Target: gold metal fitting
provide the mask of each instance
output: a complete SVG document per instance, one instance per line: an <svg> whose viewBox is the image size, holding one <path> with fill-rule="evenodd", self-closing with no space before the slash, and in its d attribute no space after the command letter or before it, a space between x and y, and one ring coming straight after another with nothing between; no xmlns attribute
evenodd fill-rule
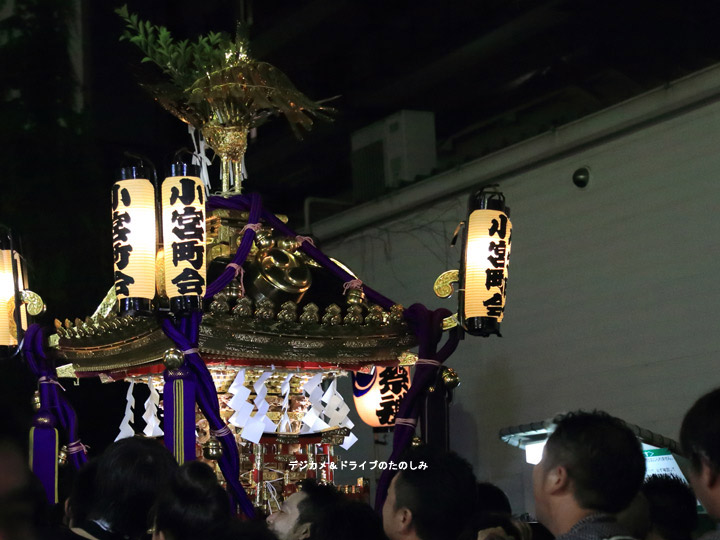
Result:
<svg viewBox="0 0 720 540"><path fill-rule="evenodd" d="M210 438L203 446L203 455L206 459L215 460L219 460L223 454L223 450L222 445L220 441L214 437L210 437Z"/></svg>
<svg viewBox="0 0 720 540"><path fill-rule="evenodd" d="M423 442L421 438L417 436L412 437L411 446L415 448L419 447L423 445Z"/></svg>
<svg viewBox="0 0 720 540"><path fill-rule="evenodd" d="M364 292L360 289L356 289L352 288L347 290L346 299L347 303L351 305L358 304L362 304L365 297Z"/></svg>
<svg viewBox="0 0 720 540"><path fill-rule="evenodd" d="M441 376L444 384L447 389L454 389L460 385L460 377L454 369L447 367L445 367L442 372Z"/></svg>
<svg viewBox="0 0 720 540"><path fill-rule="evenodd" d="M33 409L36 411L40 410L41 406L41 400L40 393L39 391L35 391L33 395L32 401Z"/></svg>
<svg viewBox="0 0 720 540"><path fill-rule="evenodd" d="M163 362L168 370L174 370L179 368L183 365L184 361L184 353L180 350L175 348L171 348L166 350L163 354Z"/></svg>
<svg viewBox="0 0 720 540"><path fill-rule="evenodd" d="M58 464L59 466L63 466L67 464L68 456L68 449L66 445L63 445L60 449L58 453Z"/></svg>

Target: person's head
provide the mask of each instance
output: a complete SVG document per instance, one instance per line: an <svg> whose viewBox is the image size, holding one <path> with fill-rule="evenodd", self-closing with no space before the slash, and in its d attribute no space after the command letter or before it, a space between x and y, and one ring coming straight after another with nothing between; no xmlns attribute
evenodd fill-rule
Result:
<svg viewBox="0 0 720 540"><path fill-rule="evenodd" d="M680 433L680 441L685 456L689 459L691 464L688 478L696 495L711 517L716 519L720 518L720 387L699 398L686 414L682 423Z"/></svg>
<svg viewBox="0 0 720 540"><path fill-rule="evenodd" d="M311 533L310 540L336 540L340 537L344 540L388 540L384 533L381 517L368 504L358 501L343 501L332 506L315 525Z"/></svg>
<svg viewBox="0 0 720 540"><path fill-rule="evenodd" d="M328 508L339 502L342 498L341 494L332 486L316 484L313 480L305 480L301 486L301 490L285 499L278 511L271 513L267 518L268 528L281 540L302 540L310 537L314 525L318 523Z"/></svg>
<svg viewBox="0 0 720 540"><path fill-rule="evenodd" d="M220 485L214 472L207 464L195 460L184 464L175 471L168 486L159 493L153 513L153 540L193 540L198 538L214 536L214 531L223 529L230 516L230 503L226 492Z"/></svg>
<svg viewBox="0 0 720 540"><path fill-rule="evenodd" d="M670 475L655 475L648 477L640 490L648 502L651 529L646 539L659 540L691 540L691 534L698 522L696 497L690 487L684 482L678 478Z"/></svg>
<svg viewBox="0 0 720 540"><path fill-rule="evenodd" d="M470 465L456 454L441 452L427 447L411 448L402 458L400 463L405 467L392 479L383 508L383 526L386 534L390 540L397 540L418 538L422 540L450 540L458 537L471 524L476 506L477 493L475 476Z"/></svg>
<svg viewBox="0 0 720 540"><path fill-rule="evenodd" d="M512 510L508 497L499 487L489 482L480 482L477 484L478 508L478 513L483 515L488 514L512 515Z"/></svg>
<svg viewBox="0 0 720 540"><path fill-rule="evenodd" d="M95 500L87 518L94 520L101 520L107 523L113 533L131 538L139 538L148 530L148 515L158 493L167 484L178 465L172 454L156 440L139 437L130 437L111 444L99 458L94 486Z"/></svg>
<svg viewBox="0 0 720 540"><path fill-rule="evenodd" d="M566 531L558 528L574 525L565 523L571 514L586 511L616 513L627 507L639 490L645 474L645 464L640 442L631 429L620 420L602 412L578 412L565 415L558 420L554 431L547 441L542 459L532 472L537 519L556 535Z"/></svg>

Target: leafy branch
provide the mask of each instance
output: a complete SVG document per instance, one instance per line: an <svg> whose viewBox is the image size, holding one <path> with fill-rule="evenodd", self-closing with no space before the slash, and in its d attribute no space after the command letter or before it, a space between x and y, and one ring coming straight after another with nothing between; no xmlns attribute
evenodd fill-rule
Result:
<svg viewBox="0 0 720 540"><path fill-rule="evenodd" d="M137 46L145 56L141 61L155 63L181 91L185 91L198 79L208 72L226 66L230 63L244 60L246 53L246 44L241 40L233 41L226 33L210 32L205 36L200 36L193 42L187 40L175 41L169 30L164 26L155 25L148 21L140 20L137 14L128 12L127 4L114 11L125 21L126 27L119 40L127 40Z"/></svg>

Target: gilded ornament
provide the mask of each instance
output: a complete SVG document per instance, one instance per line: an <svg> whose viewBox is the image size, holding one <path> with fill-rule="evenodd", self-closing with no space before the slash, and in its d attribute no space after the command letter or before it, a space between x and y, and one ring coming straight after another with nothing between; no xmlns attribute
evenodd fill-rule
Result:
<svg viewBox="0 0 720 540"><path fill-rule="evenodd" d="M274 246L274 241L271 229L261 229L257 231L254 242L259 250L268 250Z"/></svg>
<svg viewBox="0 0 720 540"><path fill-rule="evenodd" d="M63 466L67 464L68 453L68 449L66 445L64 445L59 449L58 454L58 464L59 466Z"/></svg>
<svg viewBox="0 0 720 540"><path fill-rule="evenodd" d="M454 389L460 385L460 380L459 376L455 370L448 367L444 367L441 376L444 384L447 389Z"/></svg>
<svg viewBox="0 0 720 540"><path fill-rule="evenodd" d="M347 303L351 305L360 304L364 302L365 297L364 293L362 289L351 288L347 290L346 299Z"/></svg>
<svg viewBox="0 0 720 540"><path fill-rule="evenodd" d="M40 393L39 391L35 391L33 395L32 401L33 409L36 411L40 410L41 406L41 400Z"/></svg>
<svg viewBox="0 0 720 540"><path fill-rule="evenodd" d="M300 316L300 322L305 325L316 324L319 322L319 309L317 305L313 303L307 303L303 308L303 312Z"/></svg>
<svg viewBox="0 0 720 540"><path fill-rule="evenodd" d="M168 370L174 370L179 369L183 365L184 361L184 353L180 350L176 348L171 348L166 350L163 354L163 362Z"/></svg>
<svg viewBox="0 0 720 540"><path fill-rule="evenodd" d="M297 321L297 303L290 301L285 301L281 306L280 311L277 316L277 319L282 322L286 322L289 323Z"/></svg>
<svg viewBox="0 0 720 540"><path fill-rule="evenodd" d="M455 269L456 270L450 270L443 273L437 278L434 284L433 289L436 295L441 298L449 298L454 292L453 284L459 282L459 270Z"/></svg>
<svg viewBox="0 0 720 540"><path fill-rule="evenodd" d="M376 304L372 304L369 308L369 312L365 319L365 324L372 326L379 326L383 324L386 319L386 315L382 307Z"/></svg>
<svg viewBox="0 0 720 540"><path fill-rule="evenodd" d="M442 327L443 331L445 331L455 327L459 325L458 324L457 314L454 314L450 316L443 319L442 323Z"/></svg>
<svg viewBox="0 0 720 540"><path fill-rule="evenodd" d="M237 299L240 295L241 287L237 279L233 279L230 283L226 288L228 299Z"/></svg>
<svg viewBox="0 0 720 540"><path fill-rule="evenodd" d="M257 304L257 308L255 311L255 317L262 320L270 320L274 319L275 315L275 306L273 301L267 298L262 298Z"/></svg>
<svg viewBox="0 0 720 540"><path fill-rule="evenodd" d="M203 455L206 459L213 460L219 460L223 454L223 450L221 442L212 435L207 442L203 444Z"/></svg>
<svg viewBox="0 0 720 540"><path fill-rule="evenodd" d="M345 325L360 325L363 323L362 306L360 305L350 305L347 310L347 314L345 316L343 321Z"/></svg>
<svg viewBox="0 0 720 540"><path fill-rule="evenodd" d="M329 305L326 309L325 313L322 318L322 324L327 326L331 326L340 325L342 322L341 308L335 303Z"/></svg>
<svg viewBox="0 0 720 540"><path fill-rule="evenodd" d="M291 237L283 237L277 240L277 247L282 250L290 252L294 252L299 246L298 242L295 238Z"/></svg>
<svg viewBox="0 0 720 540"><path fill-rule="evenodd" d="M27 313L32 316L37 316L41 314L45 311L45 306L42 299L38 294L28 290L22 290L21 293L21 298L22 302L26 305Z"/></svg>
<svg viewBox="0 0 720 540"><path fill-rule="evenodd" d="M219 315L229 313L230 309L228 302L223 299L219 299L215 298L210 304L209 309L212 314Z"/></svg>
<svg viewBox="0 0 720 540"><path fill-rule="evenodd" d="M390 312L388 318L389 322L393 324L400 324L404 322L404 307L400 304L395 304L390 308Z"/></svg>
<svg viewBox="0 0 720 540"><path fill-rule="evenodd" d="M411 446L415 448L423 446L424 443L423 442L421 438L417 436L412 437Z"/></svg>
<svg viewBox="0 0 720 540"><path fill-rule="evenodd" d="M232 311L233 318L247 318L252 316L253 312L253 304L251 299L247 297L239 298L235 306Z"/></svg>

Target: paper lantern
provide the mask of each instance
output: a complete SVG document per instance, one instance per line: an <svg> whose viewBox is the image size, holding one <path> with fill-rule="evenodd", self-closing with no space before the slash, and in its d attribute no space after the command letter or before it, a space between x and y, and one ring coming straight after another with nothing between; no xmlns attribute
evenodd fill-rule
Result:
<svg viewBox="0 0 720 540"><path fill-rule="evenodd" d="M201 310L201 299L205 291L206 281L205 246L205 191L196 166L183 164L174 164L171 168L171 175L164 180L162 187L163 231L164 250L165 288L173 312Z"/></svg>
<svg viewBox="0 0 720 540"><path fill-rule="evenodd" d="M0 249L0 345L5 346L17 345L16 335L11 330L11 324L13 316L13 310L15 291L12 267L12 251L9 249Z"/></svg>
<svg viewBox="0 0 720 540"><path fill-rule="evenodd" d="M122 313L149 313L151 309L151 302L155 295L155 268L156 234L155 191L153 185L142 168L128 167L120 170L119 177L112 190L112 224L115 290Z"/></svg>
<svg viewBox="0 0 720 540"><path fill-rule="evenodd" d="M459 310L464 330L473 335L487 336L493 334L499 335L499 324L503 318L505 303L512 229L504 197L501 193L480 190L470 198L469 213L465 233Z"/></svg>
<svg viewBox="0 0 720 540"><path fill-rule="evenodd" d="M26 286L27 280L25 266L19 253L15 250L14 255L14 259L17 276L17 291L21 292L26 290ZM23 332L28 329L28 311L25 302L21 302L19 308L20 321Z"/></svg>
<svg viewBox="0 0 720 540"><path fill-rule="evenodd" d="M396 415L402 397L407 393L411 383L409 367L397 366L399 367L374 367L372 374L353 373L353 396L356 409L362 421L372 427L390 427L394 425Z"/></svg>

